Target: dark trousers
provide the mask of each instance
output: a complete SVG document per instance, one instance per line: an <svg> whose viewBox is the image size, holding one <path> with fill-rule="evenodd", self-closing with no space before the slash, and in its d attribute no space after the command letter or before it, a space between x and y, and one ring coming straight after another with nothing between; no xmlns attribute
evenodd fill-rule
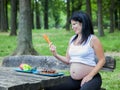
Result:
<svg viewBox="0 0 120 90"><path fill-rule="evenodd" d="M102 80L100 74L96 74L93 79L89 81L83 85L82 86L81 88L80 85L80 84L82 80L75 80L70 77L63 83L62 84L51 87L45 88L45 90L100 90L101 84L102 84Z"/></svg>

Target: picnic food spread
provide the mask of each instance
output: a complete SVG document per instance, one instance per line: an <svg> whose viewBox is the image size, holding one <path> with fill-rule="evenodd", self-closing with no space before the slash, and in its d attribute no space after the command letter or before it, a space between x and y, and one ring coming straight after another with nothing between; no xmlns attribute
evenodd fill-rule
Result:
<svg viewBox="0 0 120 90"><path fill-rule="evenodd" d="M44 68L44 69L41 70L42 73L48 73L52 74L56 73L56 70Z"/></svg>
<svg viewBox="0 0 120 90"><path fill-rule="evenodd" d="M19 68L15 68L15 71L19 72L28 73L39 75L46 76L54 77L59 76L61 76L65 74L61 72L57 72L56 70L48 68L42 68L41 70L37 70L37 67L33 67L27 64L21 64L20 63Z"/></svg>

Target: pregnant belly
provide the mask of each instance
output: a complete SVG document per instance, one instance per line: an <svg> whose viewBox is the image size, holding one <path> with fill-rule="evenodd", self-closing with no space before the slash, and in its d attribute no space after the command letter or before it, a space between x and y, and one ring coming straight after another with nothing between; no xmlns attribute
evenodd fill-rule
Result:
<svg viewBox="0 0 120 90"><path fill-rule="evenodd" d="M80 80L81 79L91 72L92 71L94 67L92 66L87 65L79 63L71 63L70 70L71 77L76 80Z"/></svg>

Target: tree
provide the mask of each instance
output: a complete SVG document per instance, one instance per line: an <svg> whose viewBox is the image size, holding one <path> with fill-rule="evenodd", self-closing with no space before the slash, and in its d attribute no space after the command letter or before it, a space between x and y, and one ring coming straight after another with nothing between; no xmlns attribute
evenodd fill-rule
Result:
<svg viewBox="0 0 120 90"><path fill-rule="evenodd" d="M71 0L72 4L72 13L76 11L77 11L81 10L82 4L83 1L81 0Z"/></svg>
<svg viewBox="0 0 120 90"><path fill-rule="evenodd" d="M34 29L34 0L32 0L31 3L32 3L31 8L31 14L32 20L31 18L32 29Z"/></svg>
<svg viewBox="0 0 120 90"><path fill-rule="evenodd" d="M0 31L5 32L7 32L8 28L8 24L7 11L7 0L0 0Z"/></svg>
<svg viewBox="0 0 120 90"><path fill-rule="evenodd" d="M44 0L44 29L49 29L48 22L48 0Z"/></svg>
<svg viewBox="0 0 120 90"><path fill-rule="evenodd" d="M86 0L86 11L88 14L91 20L92 20L92 16L91 9L91 1L90 0Z"/></svg>
<svg viewBox="0 0 120 90"><path fill-rule="evenodd" d="M19 0L19 10L20 8L19 12L20 10L19 24L18 31L19 29L18 36L18 42L17 47L14 53L12 54L15 55L26 55L24 54L28 55L27 54L37 55L38 54L33 47L32 40L32 31L31 18L32 20L31 15L31 0Z"/></svg>
<svg viewBox="0 0 120 90"><path fill-rule="evenodd" d="M114 7L113 9L115 1L113 0L114 1L111 0L110 3L110 9L109 7L110 15L110 31L108 32L113 33L114 31L114 25L115 27L114 20Z"/></svg>
<svg viewBox="0 0 120 90"><path fill-rule="evenodd" d="M114 11L115 21L114 19L115 23L115 28L119 30L120 30L120 5L119 7L120 3L120 0L115 0L114 3L114 8L115 6Z"/></svg>
<svg viewBox="0 0 120 90"><path fill-rule="evenodd" d="M98 32L99 36L104 36L103 26L102 15L102 0L97 0L98 10Z"/></svg>
<svg viewBox="0 0 120 90"><path fill-rule="evenodd" d="M118 12L119 13L118 20L118 29L120 32L120 9L119 7ZM120 2L119 1L119 3L120 3Z"/></svg>
<svg viewBox="0 0 120 90"><path fill-rule="evenodd" d="M11 24L10 22L11 26L10 24L11 28L10 36L17 35L17 0L10 0L11 2Z"/></svg>
<svg viewBox="0 0 120 90"><path fill-rule="evenodd" d="M70 30L69 18L70 14L70 0L67 0L67 15L66 26L66 30Z"/></svg>
<svg viewBox="0 0 120 90"><path fill-rule="evenodd" d="M118 19L119 21L118 14L118 10L116 8L114 12L115 18L115 28L118 28Z"/></svg>
<svg viewBox="0 0 120 90"><path fill-rule="evenodd" d="M35 15L36 19L36 27L37 29L41 29L40 17L39 4L37 0L35 0L35 11L36 17Z"/></svg>
<svg viewBox="0 0 120 90"><path fill-rule="evenodd" d="M54 23L55 28L59 28L60 24L60 13L62 9L60 8L64 7L62 3L64 1L58 0L51 0L51 2L49 2L49 7L51 7L51 9L53 17L55 24ZM54 9L55 9L55 10L54 11Z"/></svg>
<svg viewBox="0 0 120 90"><path fill-rule="evenodd" d="M1 6L0 8L0 32L1 30ZM0 7L1 5L1 0L0 1Z"/></svg>

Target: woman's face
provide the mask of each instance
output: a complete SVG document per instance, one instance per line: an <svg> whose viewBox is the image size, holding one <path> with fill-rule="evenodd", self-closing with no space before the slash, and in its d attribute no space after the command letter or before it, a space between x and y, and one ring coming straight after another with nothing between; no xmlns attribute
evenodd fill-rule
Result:
<svg viewBox="0 0 120 90"><path fill-rule="evenodd" d="M81 23L77 21L71 20L71 22L72 28L76 35L77 34L81 34L82 27L82 23Z"/></svg>

